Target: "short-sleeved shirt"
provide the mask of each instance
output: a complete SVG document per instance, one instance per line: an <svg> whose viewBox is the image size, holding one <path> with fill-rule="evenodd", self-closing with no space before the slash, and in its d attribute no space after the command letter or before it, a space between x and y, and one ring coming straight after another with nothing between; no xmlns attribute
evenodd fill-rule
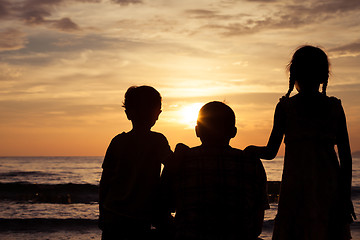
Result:
<svg viewBox="0 0 360 240"><path fill-rule="evenodd" d="M127 133L123 132L112 139L106 153L104 161L102 166L104 170L103 173L108 175L101 178L107 181L100 184L106 184L107 191L104 200L104 209L116 214L137 219L146 219L150 217L154 204L156 192L160 181L161 164L172 152L166 138L161 133L151 132L145 135L139 136L131 132Z"/></svg>
<svg viewBox="0 0 360 240"><path fill-rule="evenodd" d="M209 148L202 146L192 148L184 148L180 151L175 151L174 156L165 168L163 178L164 185L168 185L168 189L173 197L176 213L176 228L177 236L186 239L224 239L223 236L244 236L251 235L254 230L256 222L256 212L269 208L267 197L266 184L266 175L260 159L250 159L246 158L241 150L233 148L229 146L222 148ZM246 237L242 239L251 239Z"/></svg>

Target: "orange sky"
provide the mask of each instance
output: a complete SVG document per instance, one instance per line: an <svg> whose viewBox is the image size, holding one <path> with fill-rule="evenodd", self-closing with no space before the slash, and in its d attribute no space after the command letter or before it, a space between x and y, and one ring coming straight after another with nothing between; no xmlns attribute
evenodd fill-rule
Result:
<svg viewBox="0 0 360 240"><path fill-rule="evenodd" d="M224 101L235 110L237 118L238 136L230 142L233 147L243 148L250 144L266 144L271 129L274 108L279 98L287 91L288 83L285 67L297 46L304 44L323 46L330 56L332 74L329 83L328 94L341 98L346 113L352 150L360 150L360 38L359 1L346 1L334 0L324 1L308 0L304 2L279 0L264 1L260 0L201 0L197 1L151 0L60 0L54 1L32 0L0 1L0 155L103 155L112 137L131 128L121 107L125 90L132 85L151 85L158 89L163 97L163 112L153 130L165 133L173 149L178 141L193 146L199 144L185 109L197 108L206 102L215 100Z"/></svg>

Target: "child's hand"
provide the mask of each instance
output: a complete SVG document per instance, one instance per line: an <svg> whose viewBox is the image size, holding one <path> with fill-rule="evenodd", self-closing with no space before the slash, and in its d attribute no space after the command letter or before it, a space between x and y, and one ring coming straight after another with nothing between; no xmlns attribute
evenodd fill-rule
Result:
<svg viewBox="0 0 360 240"><path fill-rule="evenodd" d="M347 200L347 209L350 213L354 221L355 220L357 219L353 205L351 200L350 198L348 202Z"/></svg>
<svg viewBox="0 0 360 240"><path fill-rule="evenodd" d="M188 146L182 143L178 143L175 148L175 152L180 152L188 150L190 148Z"/></svg>
<svg viewBox="0 0 360 240"><path fill-rule="evenodd" d="M258 147L256 146L250 145L246 147L243 151L245 156L251 158L258 158L257 153L257 149Z"/></svg>

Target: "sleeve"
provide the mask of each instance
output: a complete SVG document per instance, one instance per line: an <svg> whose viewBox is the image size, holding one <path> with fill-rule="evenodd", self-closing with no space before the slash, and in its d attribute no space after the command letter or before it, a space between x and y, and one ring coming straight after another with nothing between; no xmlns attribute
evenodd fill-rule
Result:
<svg viewBox="0 0 360 240"><path fill-rule="evenodd" d="M114 167L114 161L113 161L115 154L116 147L115 147L119 137L119 135L118 135L112 139L107 149L102 166L103 169L110 169Z"/></svg>
<svg viewBox="0 0 360 240"><path fill-rule="evenodd" d="M161 134L160 135L160 143L158 151L159 156L161 163L165 164L165 163L168 158L172 153L172 151L168 142L165 136Z"/></svg>
<svg viewBox="0 0 360 240"><path fill-rule="evenodd" d="M275 109L273 127L273 129L275 129L279 132L284 133L286 125L286 117L285 110L287 102L287 99L281 99L278 103Z"/></svg>
<svg viewBox="0 0 360 240"><path fill-rule="evenodd" d="M166 164L162 173L161 178L161 190L162 202L163 202L162 206L168 211L174 211L175 206L174 193L174 171L173 173L174 167L173 168L174 162L174 154L170 154L166 160Z"/></svg>

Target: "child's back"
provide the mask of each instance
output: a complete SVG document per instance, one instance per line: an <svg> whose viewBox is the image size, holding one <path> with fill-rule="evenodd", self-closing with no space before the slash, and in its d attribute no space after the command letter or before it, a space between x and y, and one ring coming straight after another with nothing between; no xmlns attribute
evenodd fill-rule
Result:
<svg viewBox="0 0 360 240"><path fill-rule="evenodd" d="M229 146L216 148L203 146L191 148L184 147L176 149L174 158L171 164L177 165L172 169L169 165L169 173L163 173L171 175L175 201L176 211L176 239L255 239L261 232L261 226L263 218L263 212L267 207L266 182L266 177L264 169L259 159L250 159L246 158L241 150L233 148Z"/></svg>
<svg viewBox="0 0 360 240"><path fill-rule="evenodd" d="M197 136L201 139L203 145L193 148L189 148L183 145L178 145L172 158L168 162L163 174L163 187L170 193L176 213L175 221L176 229L175 239L202 239L206 240L217 239L255 239L261 232L264 211L268 206L266 190L266 175L260 159L248 159L241 150L230 147L229 142L236 134L235 115L231 108L220 102L209 102L200 110L196 132Z"/></svg>
<svg viewBox="0 0 360 240"><path fill-rule="evenodd" d="M116 136L110 144L102 166L110 176L108 180L108 193L104 201L104 208L107 210L117 214L143 220L150 220L155 202L156 193L160 178L161 164L162 160L171 152L166 139L162 134L154 132L150 132L144 135L138 135L133 132L124 133Z"/></svg>

